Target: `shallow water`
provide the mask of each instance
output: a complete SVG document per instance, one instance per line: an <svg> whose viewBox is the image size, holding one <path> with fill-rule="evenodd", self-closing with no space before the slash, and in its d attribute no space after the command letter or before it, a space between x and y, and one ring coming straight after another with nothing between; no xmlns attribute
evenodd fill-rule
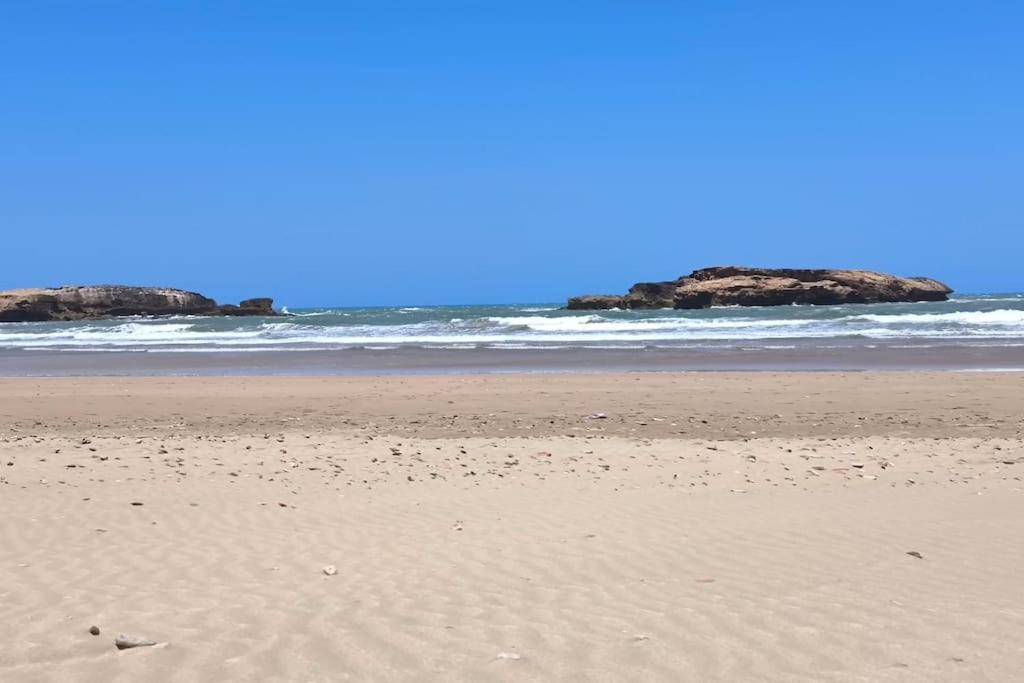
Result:
<svg viewBox="0 0 1024 683"><path fill-rule="evenodd" d="M797 340L812 340L821 347L861 344L874 340L925 348L954 341L981 346L1012 346L1024 343L1024 294L962 296L947 302L832 306L734 307L687 311L570 311L551 305L297 309L280 318L208 318L202 317L140 318L68 323L17 323L0 325L0 349L69 351L232 352L291 350L300 351L353 349L388 350L403 348L488 349L631 348L635 349L725 347L796 348Z"/></svg>

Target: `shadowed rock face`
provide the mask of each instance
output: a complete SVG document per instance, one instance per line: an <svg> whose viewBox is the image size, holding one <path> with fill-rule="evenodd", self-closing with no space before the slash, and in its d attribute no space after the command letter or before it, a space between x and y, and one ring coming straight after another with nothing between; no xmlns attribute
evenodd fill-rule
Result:
<svg viewBox="0 0 1024 683"><path fill-rule="evenodd" d="M0 291L0 322L58 321L96 319L140 315L231 315L260 316L277 315L272 306L272 298L249 299L237 305L218 305L214 300L193 292L167 288L137 287L110 285L94 286L74 286Z"/></svg>
<svg viewBox="0 0 1024 683"><path fill-rule="evenodd" d="M228 316L273 316L279 314L272 308L273 300L269 298L254 298L241 301L239 305L226 304L218 306L218 314Z"/></svg>
<svg viewBox="0 0 1024 683"><path fill-rule="evenodd" d="M767 269L727 266L701 269L673 281L635 284L626 295L587 295L569 299L568 308L577 310L621 308L638 309L670 308L691 309L733 305L746 306L770 306L796 304L829 305L866 303L945 301L952 290L941 282L926 278L904 278L877 272L858 270L791 269Z"/></svg>

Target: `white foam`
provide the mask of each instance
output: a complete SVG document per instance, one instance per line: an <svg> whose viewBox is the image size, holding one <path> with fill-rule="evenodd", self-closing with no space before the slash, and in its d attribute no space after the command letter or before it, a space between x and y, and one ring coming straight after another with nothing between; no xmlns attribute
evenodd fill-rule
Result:
<svg viewBox="0 0 1024 683"><path fill-rule="evenodd" d="M525 327L536 331L549 333L566 332L584 332L588 333L611 332L645 332L659 330L718 330L727 329L804 327L810 325L821 324L821 320L801 319L712 318L661 317L653 318L609 319L596 314L577 316L562 316L554 317L532 316L489 317L485 320L506 327Z"/></svg>
<svg viewBox="0 0 1024 683"><path fill-rule="evenodd" d="M458 309L458 317L447 318L455 310L409 308L404 311L427 310L435 317L402 324L394 313L400 309L324 310L275 319L216 319L193 317L162 319L140 318L90 323L17 323L0 325L0 348L123 350L240 350L281 349L306 350L348 348L387 349L411 346L463 348L527 348L582 347L593 348L698 347L702 344L733 341L763 342L762 347L788 347L772 340L805 339L923 339L962 340L964 344L1003 346L1024 344L1024 310L1006 307L988 311L950 310L952 304L927 304L908 312L908 305L869 307L848 306L813 308L730 309L726 311L567 312L556 308L508 308L508 315L474 317L473 309ZM968 308L994 307L981 298L972 298L959 305Z"/></svg>
<svg viewBox="0 0 1024 683"><path fill-rule="evenodd" d="M1013 325L1024 326L1024 310L1008 309L1000 309L991 311L973 311L942 313L885 314L865 314L845 317L844 321L862 321L889 324L925 324L948 323L968 325Z"/></svg>

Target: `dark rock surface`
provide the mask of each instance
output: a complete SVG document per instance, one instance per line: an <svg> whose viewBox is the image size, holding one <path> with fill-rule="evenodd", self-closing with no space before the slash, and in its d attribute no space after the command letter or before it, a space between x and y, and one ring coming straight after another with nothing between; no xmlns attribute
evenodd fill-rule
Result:
<svg viewBox="0 0 1024 683"><path fill-rule="evenodd" d="M141 647L148 647L157 645L156 641L151 640L147 638L133 635L119 634L115 639L115 645L118 650L131 649Z"/></svg>
<svg viewBox="0 0 1024 683"><path fill-rule="evenodd" d="M229 304L225 304L218 307L220 315L235 316L271 316L278 315L273 308L273 300L269 298L255 298L241 301L237 306Z"/></svg>
<svg viewBox="0 0 1024 683"><path fill-rule="evenodd" d="M688 275L672 281L635 284L626 295L587 295L568 299L568 309L591 310L617 308L640 309L670 308L689 309L734 305L745 306L770 306L796 304L831 305L861 303L945 301L952 290L944 284L929 278L906 278L870 271L854 270L800 269L769 269L727 266L699 269Z"/></svg>
<svg viewBox="0 0 1024 683"><path fill-rule="evenodd" d="M220 316L224 315L265 316L277 315L272 306L272 298L259 298L246 300L237 305L218 305L214 300L193 292L169 288L99 285L95 286L73 286L0 291L0 322L62 321L96 319L141 315L197 315Z"/></svg>
<svg viewBox="0 0 1024 683"><path fill-rule="evenodd" d="M603 310L623 307L623 297L615 295L584 295L579 297L575 297L569 300L569 309L594 310Z"/></svg>

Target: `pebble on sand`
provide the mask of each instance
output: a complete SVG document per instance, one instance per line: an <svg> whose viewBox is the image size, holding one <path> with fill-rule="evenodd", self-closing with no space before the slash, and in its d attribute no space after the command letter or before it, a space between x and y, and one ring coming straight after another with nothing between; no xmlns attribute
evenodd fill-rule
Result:
<svg viewBox="0 0 1024 683"><path fill-rule="evenodd" d="M96 636L100 635L100 630L98 626L94 625L90 627L88 632L92 635Z"/></svg>
<svg viewBox="0 0 1024 683"><path fill-rule="evenodd" d="M115 645L119 650L128 649L139 647L144 647L153 646L157 644L156 642L143 637L129 635L123 634L119 634L115 640Z"/></svg>
<svg viewBox="0 0 1024 683"><path fill-rule="evenodd" d="M325 575L329 576L333 576L337 574L337 568L333 565L326 565L322 570Z"/></svg>

